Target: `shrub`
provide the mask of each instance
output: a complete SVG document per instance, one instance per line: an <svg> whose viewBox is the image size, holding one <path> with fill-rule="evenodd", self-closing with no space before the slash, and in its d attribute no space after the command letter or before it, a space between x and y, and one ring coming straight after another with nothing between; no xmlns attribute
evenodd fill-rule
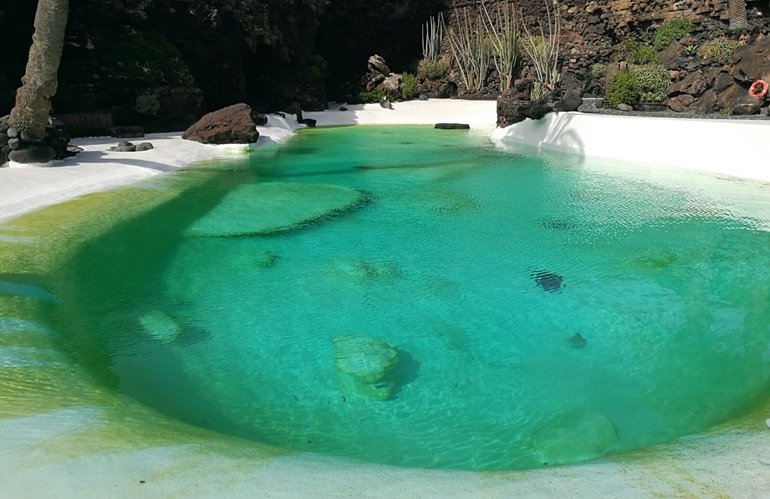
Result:
<svg viewBox="0 0 770 499"><path fill-rule="evenodd" d="M704 43L697 51L698 56L704 59L712 59L720 61L725 61L732 55L739 46L739 42L723 37L718 37Z"/></svg>
<svg viewBox="0 0 770 499"><path fill-rule="evenodd" d="M442 60L431 61L424 58L419 64L418 70L418 74L422 77L429 80L437 80L445 77L449 72L449 64Z"/></svg>
<svg viewBox="0 0 770 499"><path fill-rule="evenodd" d="M416 76L410 73L406 72L402 74L402 79L401 94L403 99L407 100L412 99L416 92Z"/></svg>
<svg viewBox="0 0 770 499"><path fill-rule="evenodd" d="M695 27L691 21L684 19L672 19L662 23L655 32L652 39L653 47L657 50L662 50L669 46L673 41L678 40L691 33Z"/></svg>
<svg viewBox="0 0 770 499"><path fill-rule="evenodd" d="M639 90L636 76L629 70L625 70L616 74L608 81L605 93L605 102L608 107L613 108L617 107L621 103L632 105L639 100Z"/></svg>
<svg viewBox="0 0 770 499"><path fill-rule="evenodd" d="M591 77L594 79L600 79L606 74L607 64L597 63L591 66Z"/></svg>
<svg viewBox="0 0 770 499"><path fill-rule="evenodd" d="M633 64L644 64L653 62L657 59L657 55L654 49L650 46L632 38L626 38L617 45L613 51L612 59L616 61L626 61Z"/></svg>
<svg viewBox="0 0 770 499"><path fill-rule="evenodd" d="M370 91L364 91L359 93L359 100L364 103L376 103L381 102L382 98L386 96L385 92L379 89L375 89Z"/></svg>
<svg viewBox="0 0 770 499"><path fill-rule="evenodd" d="M639 98L642 102L653 103L659 103L664 101L668 95L666 91L670 83L670 76L667 70L661 64L647 64L639 66L630 65L630 71L636 79L639 94Z"/></svg>

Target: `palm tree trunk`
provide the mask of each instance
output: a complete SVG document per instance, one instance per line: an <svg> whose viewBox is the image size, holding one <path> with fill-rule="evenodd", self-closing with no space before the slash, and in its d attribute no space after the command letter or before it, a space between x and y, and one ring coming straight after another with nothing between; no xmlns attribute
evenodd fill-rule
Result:
<svg viewBox="0 0 770 499"><path fill-rule="evenodd" d="M745 0L729 0L728 6L729 20L729 30L737 30L746 28L749 26L747 18L746 5Z"/></svg>
<svg viewBox="0 0 770 499"><path fill-rule="evenodd" d="M44 137L51 107L50 99L54 96L57 90L57 74L63 48L68 15L68 0L38 0L34 25L35 29L27 63L25 75L22 79L22 85L17 92L15 106L11 112L10 124L21 131L25 131L38 140Z"/></svg>

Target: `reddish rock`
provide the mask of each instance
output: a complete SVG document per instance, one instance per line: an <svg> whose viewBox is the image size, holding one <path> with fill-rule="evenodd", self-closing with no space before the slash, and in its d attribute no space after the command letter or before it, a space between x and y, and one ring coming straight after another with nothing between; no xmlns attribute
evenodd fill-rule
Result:
<svg viewBox="0 0 770 499"><path fill-rule="evenodd" d="M257 129L257 113L253 111L251 107L242 103L229 106L207 114L185 131L183 138L189 140L210 144L231 144L235 143L244 144L256 142L259 136Z"/></svg>
<svg viewBox="0 0 770 499"><path fill-rule="evenodd" d="M759 79L767 79L770 75L770 37L766 37L752 44L742 46L737 49L732 60L737 61L731 75L739 82L752 82Z"/></svg>
<svg viewBox="0 0 770 499"><path fill-rule="evenodd" d="M706 114L713 113L719 111L719 106L716 92L713 90L707 90L699 100L695 106L697 112L702 114Z"/></svg>
<svg viewBox="0 0 770 499"><path fill-rule="evenodd" d="M691 73L682 80L671 85L667 91L668 95L673 96L681 94L689 94L693 96L698 96L706 90L707 86L703 73L700 71L695 71L697 72Z"/></svg>
<svg viewBox="0 0 770 499"><path fill-rule="evenodd" d="M669 99L668 104L670 109L676 112L682 112L688 109L688 107L696 100L693 96L689 94L683 94Z"/></svg>

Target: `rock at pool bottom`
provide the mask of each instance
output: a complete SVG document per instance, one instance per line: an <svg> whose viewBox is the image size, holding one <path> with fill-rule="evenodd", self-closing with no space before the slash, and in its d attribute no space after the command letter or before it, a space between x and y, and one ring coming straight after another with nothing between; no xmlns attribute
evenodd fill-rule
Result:
<svg viewBox="0 0 770 499"><path fill-rule="evenodd" d="M228 193L215 208L192 224L187 231L187 235L193 236L224 237L230 236L263 235L294 229L313 221L338 214L361 204L367 199L363 192L344 186L321 184L308 184L284 182L268 182L241 186Z"/></svg>
<svg viewBox="0 0 770 499"><path fill-rule="evenodd" d="M540 288L547 292L555 292L560 290L563 286L563 277L550 271L540 270L531 273L530 276Z"/></svg>
<svg viewBox="0 0 770 499"><path fill-rule="evenodd" d="M393 371L399 362L398 352L386 342L381 339L354 335L345 335L332 338L335 349L334 365L337 370L350 378L357 391L362 395L381 400L387 400L392 396L396 388Z"/></svg>

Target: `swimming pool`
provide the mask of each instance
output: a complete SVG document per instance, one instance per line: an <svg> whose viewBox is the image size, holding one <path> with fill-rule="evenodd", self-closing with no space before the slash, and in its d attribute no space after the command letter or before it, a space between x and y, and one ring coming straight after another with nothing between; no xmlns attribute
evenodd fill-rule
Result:
<svg viewBox="0 0 770 499"><path fill-rule="evenodd" d="M307 451L399 466L478 470L521 469L574 462L642 447L700 431L767 403L769 340L767 290L765 220L736 215L729 204L675 182L662 185L619 170L579 169L538 156L502 154L479 135L417 127L356 127L305 131L280 149L255 153L249 161L199 169L175 177L176 192L153 210L117 224L108 216L97 233L64 259L56 275L6 286L5 295L39 303L44 290L56 301L42 307L44 320L62 336L56 342L86 371L102 396L120 394L175 421L294 452Z"/></svg>

